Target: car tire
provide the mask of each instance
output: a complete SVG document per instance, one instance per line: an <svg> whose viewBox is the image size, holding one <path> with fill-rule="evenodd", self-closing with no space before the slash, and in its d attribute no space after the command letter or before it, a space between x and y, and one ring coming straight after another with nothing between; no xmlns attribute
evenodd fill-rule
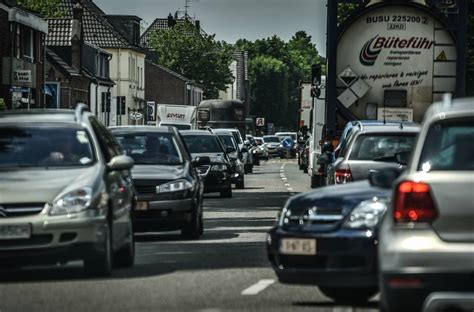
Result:
<svg viewBox="0 0 474 312"><path fill-rule="evenodd" d="M181 230L181 235L182 233L183 238L196 240L197 239L201 236L202 232L201 228L203 224L202 219L202 214L197 211L196 211L194 212L193 213L193 217L191 223Z"/></svg>
<svg viewBox="0 0 474 312"><path fill-rule="evenodd" d="M336 302L351 304L358 303L365 303L378 292L378 288L352 288L330 287L319 287L320 291L326 296L332 299Z"/></svg>
<svg viewBox="0 0 474 312"><path fill-rule="evenodd" d="M242 175L242 180L237 182L236 185L236 189L244 189L245 187L244 175L243 177Z"/></svg>
<svg viewBox="0 0 474 312"><path fill-rule="evenodd" d="M133 267L135 263L135 246L134 233L132 225L132 220L130 217L130 223L129 227L130 231L129 236L129 242L122 249L117 252L114 258L114 264L115 264L119 267L127 267L125 268Z"/></svg>
<svg viewBox="0 0 474 312"><path fill-rule="evenodd" d="M106 227L104 243L104 251L90 256L84 259L84 268L87 275L92 276L110 276L112 272L112 234L110 223Z"/></svg>
<svg viewBox="0 0 474 312"><path fill-rule="evenodd" d="M232 198L232 189L230 186L229 188L225 190L220 192L220 197L223 198Z"/></svg>

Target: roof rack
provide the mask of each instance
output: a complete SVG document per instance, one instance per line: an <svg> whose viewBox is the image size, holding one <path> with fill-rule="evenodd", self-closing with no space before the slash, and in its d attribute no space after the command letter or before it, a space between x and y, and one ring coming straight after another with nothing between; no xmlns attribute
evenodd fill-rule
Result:
<svg viewBox="0 0 474 312"><path fill-rule="evenodd" d="M83 103L78 103L75 109L75 119L78 123L82 122L82 114L86 111L90 111L90 109L88 105Z"/></svg>

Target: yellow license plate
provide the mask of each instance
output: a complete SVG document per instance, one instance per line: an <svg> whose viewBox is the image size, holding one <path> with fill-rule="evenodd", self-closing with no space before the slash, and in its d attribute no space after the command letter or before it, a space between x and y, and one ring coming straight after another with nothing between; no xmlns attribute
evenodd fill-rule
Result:
<svg viewBox="0 0 474 312"><path fill-rule="evenodd" d="M137 202L135 209L137 211L143 211L148 210L148 202L138 201L140 202Z"/></svg>

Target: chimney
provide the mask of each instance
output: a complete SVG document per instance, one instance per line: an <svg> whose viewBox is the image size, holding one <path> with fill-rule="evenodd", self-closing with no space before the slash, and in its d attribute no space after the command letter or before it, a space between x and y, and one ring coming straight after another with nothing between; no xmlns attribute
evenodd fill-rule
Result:
<svg viewBox="0 0 474 312"><path fill-rule="evenodd" d="M79 1L74 5L73 10L72 30L71 39L71 65L80 71L81 71L82 67L82 57L83 35L82 21L83 17L83 9Z"/></svg>

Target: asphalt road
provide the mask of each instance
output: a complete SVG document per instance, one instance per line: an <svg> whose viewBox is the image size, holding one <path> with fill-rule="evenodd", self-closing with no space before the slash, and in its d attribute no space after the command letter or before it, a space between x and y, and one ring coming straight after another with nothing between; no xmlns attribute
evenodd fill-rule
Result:
<svg viewBox="0 0 474 312"><path fill-rule="evenodd" d="M216 311L377 311L378 301L372 301L361 307L342 306L337 305L320 293L316 286L289 286L278 283L266 257L265 246L266 232L273 224L280 208L291 194L309 190L309 177L301 172L294 160L271 160L254 169L254 173L245 176L246 190L235 190L233 199L221 199L211 194L205 197L205 234L199 241L185 241L175 232L137 235L137 264L131 269L115 270L112 277L103 279L84 278L80 262L60 267L34 268L17 271L0 271L0 312L23 311Z"/></svg>

